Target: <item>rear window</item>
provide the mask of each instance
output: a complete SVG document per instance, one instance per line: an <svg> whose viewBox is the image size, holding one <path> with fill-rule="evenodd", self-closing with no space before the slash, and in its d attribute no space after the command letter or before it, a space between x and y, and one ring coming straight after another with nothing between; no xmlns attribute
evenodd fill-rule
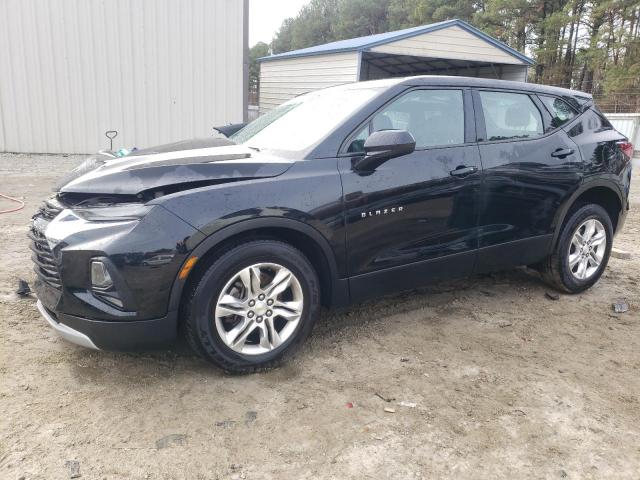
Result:
<svg viewBox="0 0 640 480"><path fill-rule="evenodd" d="M539 98L548 110L552 118L551 124L553 128L558 128L571 120L577 116L577 112L564 101L558 98L544 95L539 95Z"/></svg>
<svg viewBox="0 0 640 480"><path fill-rule="evenodd" d="M486 132L488 141L535 137L543 135L544 131L541 113L528 95L524 94L505 92L480 91L479 93L484 114Z"/></svg>

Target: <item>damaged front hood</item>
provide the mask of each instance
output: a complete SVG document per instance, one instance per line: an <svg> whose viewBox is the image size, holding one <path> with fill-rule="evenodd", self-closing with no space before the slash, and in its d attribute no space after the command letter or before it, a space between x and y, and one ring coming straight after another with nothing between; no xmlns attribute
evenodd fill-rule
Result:
<svg viewBox="0 0 640 480"><path fill-rule="evenodd" d="M77 193L103 195L137 195L149 193L155 196L183 189L238 180L272 177L282 174L291 166L292 161L254 150L242 145L236 145L225 139L205 139L177 143L143 150L120 158L112 158L104 154L91 157L76 169L58 185L57 189L60 194Z"/></svg>

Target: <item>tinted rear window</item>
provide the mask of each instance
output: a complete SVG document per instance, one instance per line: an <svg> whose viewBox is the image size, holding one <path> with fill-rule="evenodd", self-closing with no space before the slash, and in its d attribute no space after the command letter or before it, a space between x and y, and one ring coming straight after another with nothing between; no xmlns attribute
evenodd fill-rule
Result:
<svg viewBox="0 0 640 480"><path fill-rule="evenodd" d="M488 141L522 138L529 138L543 135L543 125L541 113L527 94L503 92L481 91L479 93L483 110L487 137Z"/></svg>

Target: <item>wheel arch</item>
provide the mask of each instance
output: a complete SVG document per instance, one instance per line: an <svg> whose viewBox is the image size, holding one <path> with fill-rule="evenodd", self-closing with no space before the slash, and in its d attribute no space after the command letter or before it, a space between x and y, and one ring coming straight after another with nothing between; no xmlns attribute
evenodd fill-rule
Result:
<svg viewBox="0 0 640 480"><path fill-rule="evenodd" d="M178 311L182 304L184 295L187 291L191 281L197 276L198 270L209 264L220 252L224 252L227 246L235 245L257 239L271 239L285 242L297 248L305 254L316 270L320 279L322 304L326 306L340 306L348 303L348 281L339 279L338 267L334 252L326 238L315 228L305 223L291 219L275 217L264 217L256 219L245 220L226 227L205 238L191 253L188 258L194 257L198 258L194 268L185 280L181 280L177 276L172 287L169 304L169 311Z"/></svg>
<svg viewBox="0 0 640 480"><path fill-rule="evenodd" d="M558 212L556 216L554 233L552 247L555 248L567 216L575 205L585 202L597 204L601 206L609 213L615 234L621 214L623 210L623 196L615 182L604 179L599 179L585 183L573 193Z"/></svg>

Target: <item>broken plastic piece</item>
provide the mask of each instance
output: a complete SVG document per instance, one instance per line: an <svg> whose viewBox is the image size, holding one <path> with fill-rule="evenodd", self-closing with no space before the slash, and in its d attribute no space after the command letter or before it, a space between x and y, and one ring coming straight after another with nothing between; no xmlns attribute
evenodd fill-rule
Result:
<svg viewBox="0 0 640 480"><path fill-rule="evenodd" d="M30 294L31 290L28 284L25 280L19 279L18 282L18 287L16 291L17 294L21 296L26 296Z"/></svg>
<svg viewBox="0 0 640 480"><path fill-rule="evenodd" d="M613 308L615 313L624 313L628 311L629 310L629 306L628 304L625 300L621 299L620 300L616 300L612 305Z"/></svg>

